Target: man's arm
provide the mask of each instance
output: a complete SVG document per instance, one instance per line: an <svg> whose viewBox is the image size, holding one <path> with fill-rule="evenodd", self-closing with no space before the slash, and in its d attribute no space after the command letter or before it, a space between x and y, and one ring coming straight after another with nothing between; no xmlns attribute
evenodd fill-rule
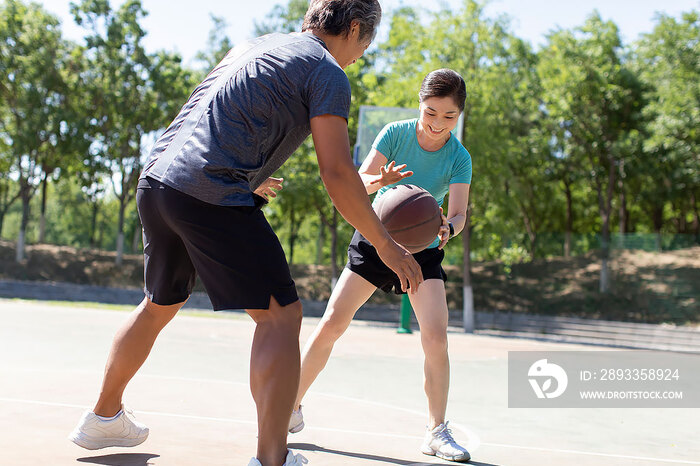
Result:
<svg viewBox="0 0 700 466"><path fill-rule="evenodd" d="M392 240L372 209L363 183L352 162L347 129L347 123L344 118L332 115L321 115L311 119L311 129L317 156L321 178L331 199L341 215L365 237L374 246L383 262L397 274L405 291L408 285L414 293L423 279L421 269L410 253Z"/></svg>

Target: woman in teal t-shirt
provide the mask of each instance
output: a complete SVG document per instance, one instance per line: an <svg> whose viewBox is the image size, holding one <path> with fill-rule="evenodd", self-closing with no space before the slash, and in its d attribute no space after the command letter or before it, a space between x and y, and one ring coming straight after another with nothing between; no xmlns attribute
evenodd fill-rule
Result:
<svg viewBox="0 0 700 466"><path fill-rule="evenodd" d="M449 381L449 362L447 348L448 311L444 284L446 275L441 265L444 245L464 228L471 178L471 157L462 144L451 134L464 107L466 96L465 83L461 76L452 70L442 69L427 74L420 89L420 118L390 123L379 133L367 158L360 168L360 174L369 195L378 191L375 201L389 188L398 184L413 184L428 190L441 206L445 195L449 193L448 213L433 244L414 255L423 272L424 282L409 296L421 330L421 339L425 357L425 387L429 408L429 418L425 440L420 449L423 453L454 461L468 461L470 456L467 450L457 444L452 437L445 418ZM403 293L398 276L382 262L373 246L356 230L348 250L349 260L332 293L323 318L303 349L300 387L288 430L293 433L301 430L304 425L301 409L302 398L326 363L336 340L345 332L356 312L378 288L388 292Z"/></svg>

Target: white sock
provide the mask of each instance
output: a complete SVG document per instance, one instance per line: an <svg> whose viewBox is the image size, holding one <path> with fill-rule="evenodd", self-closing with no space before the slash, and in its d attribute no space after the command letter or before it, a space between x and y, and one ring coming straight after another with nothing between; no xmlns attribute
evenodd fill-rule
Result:
<svg viewBox="0 0 700 466"><path fill-rule="evenodd" d="M105 417L97 415L95 416L102 421L110 421L115 419L122 414L123 410L120 409L118 413L111 417Z"/></svg>

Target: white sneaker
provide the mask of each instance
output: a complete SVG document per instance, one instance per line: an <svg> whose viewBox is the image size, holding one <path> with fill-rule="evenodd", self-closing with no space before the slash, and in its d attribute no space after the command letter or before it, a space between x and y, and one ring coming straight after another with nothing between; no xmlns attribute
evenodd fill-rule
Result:
<svg viewBox="0 0 700 466"><path fill-rule="evenodd" d="M285 462L282 466L302 466L308 464L308 460L304 456L300 454L295 455L290 449L288 452ZM251 458L250 462L249 462L248 466L263 466L257 458Z"/></svg>
<svg viewBox="0 0 700 466"><path fill-rule="evenodd" d="M425 440L421 448L422 453L432 456L436 456L442 459L459 462L466 462L470 460L470 455L468 451L456 443L446 422L426 432Z"/></svg>
<svg viewBox="0 0 700 466"><path fill-rule="evenodd" d="M298 410L293 410L290 420L289 425L288 431L291 433L297 433L301 431L305 426L302 412L302 407L300 406Z"/></svg>
<svg viewBox="0 0 700 466"><path fill-rule="evenodd" d="M109 447L132 447L143 443L149 435L149 428L134 419L132 411L127 409L122 405L120 412L112 419L106 421L101 419L91 411L86 411L81 418L76 427L67 438L84 449L93 450Z"/></svg>

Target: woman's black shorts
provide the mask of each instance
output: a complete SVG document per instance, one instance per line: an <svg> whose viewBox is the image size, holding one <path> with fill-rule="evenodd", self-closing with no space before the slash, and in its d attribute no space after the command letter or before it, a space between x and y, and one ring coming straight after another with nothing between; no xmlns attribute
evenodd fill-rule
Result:
<svg viewBox="0 0 700 466"><path fill-rule="evenodd" d="M383 291L389 293L394 289L395 294L406 294L402 290L399 278L393 271L382 262L375 249L368 240L357 231L355 231L348 249L348 262L346 267L359 275ZM446 274L441 265L444 255L444 251L437 248L430 248L412 255L420 266L422 270L424 280L437 279L447 280Z"/></svg>
<svg viewBox="0 0 700 466"><path fill-rule="evenodd" d="M215 310L240 309L269 309L271 295L282 307L299 300L281 244L260 209L265 202L263 198L256 196L256 205L251 207L230 207L210 204L180 192L148 177L139 181L137 192L137 206L143 229L145 267L145 293L155 304L168 305L182 302L190 295L197 275L201 279Z"/></svg>

